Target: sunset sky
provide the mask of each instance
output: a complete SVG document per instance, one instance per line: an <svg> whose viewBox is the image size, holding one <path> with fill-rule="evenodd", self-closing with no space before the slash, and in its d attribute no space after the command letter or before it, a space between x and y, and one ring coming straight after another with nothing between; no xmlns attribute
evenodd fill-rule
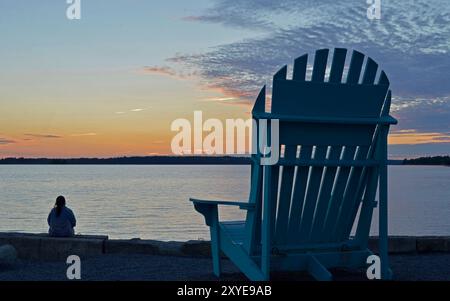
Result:
<svg viewBox="0 0 450 301"><path fill-rule="evenodd" d="M388 74L394 95L392 113L399 121L399 125L392 128L390 140L392 157L450 154L450 7L448 0L382 1L382 20L370 20L366 17L367 1L258 0L167 0L163 1L81 0L81 20L67 20L65 0L0 0L0 157L100 157L161 154L170 154L170 142L175 133L170 130L170 123L177 118L192 119L194 110L202 110L205 118L247 118L257 92L281 66L292 63L294 58L319 48L343 47L358 50L374 58Z"/></svg>

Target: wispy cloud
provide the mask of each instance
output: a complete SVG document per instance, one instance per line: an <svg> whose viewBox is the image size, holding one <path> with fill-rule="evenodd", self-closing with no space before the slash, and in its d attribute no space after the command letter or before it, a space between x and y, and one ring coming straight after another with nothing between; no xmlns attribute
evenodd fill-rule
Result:
<svg viewBox="0 0 450 301"><path fill-rule="evenodd" d="M450 86L444 74L450 69L450 7L446 0L383 2L382 20L375 22L366 17L367 4L363 1L345 0L341 1L325 0L320 2L309 0L290 0L270 1L248 0L216 0L214 5L202 15L188 18L190 20L220 23L225 25L250 29L264 29L266 34L261 37L219 46L208 52L192 55L179 55L167 61L196 71L202 79L204 85L213 88L222 88L226 95L241 95L251 101L262 84L269 83L274 72L303 53L312 53L316 49L326 47L343 47L361 50L376 59L389 75L395 94L407 97L442 97L450 94Z"/></svg>
<svg viewBox="0 0 450 301"><path fill-rule="evenodd" d="M197 72L193 70L187 71L178 71L174 68L166 66L144 66L138 71L144 74L154 74L159 75L166 76L178 79L188 79L193 77L197 75Z"/></svg>
<svg viewBox="0 0 450 301"><path fill-rule="evenodd" d="M142 112L152 107L147 107L145 108L137 108L129 109L125 111L116 111L115 114L119 115L123 115L129 113L129 112L134 113Z"/></svg>
<svg viewBox="0 0 450 301"><path fill-rule="evenodd" d="M402 130L392 131L389 133L393 134L408 134L415 133L418 131L414 129L404 129L406 130Z"/></svg>
<svg viewBox="0 0 450 301"><path fill-rule="evenodd" d="M403 99L405 100L398 99L397 102L400 106L394 112L395 117L399 120L399 124L395 128L395 130L409 130L413 129L417 132L439 132L443 133L450 132L450 97L441 97L443 98L424 99L420 98L416 99Z"/></svg>
<svg viewBox="0 0 450 301"><path fill-rule="evenodd" d="M146 110L152 108L150 107L145 107L147 108L142 108L126 109L128 110L114 112L114 114L119 115L126 115L128 113L137 113L142 112Z"/></svg>
<svg viewBox="0 0 450 301"><path fill-rule="evenodd" d="M162 75L171 76L175 77L178 76L176 72L171 67L163 66L145 66L140 70L144 73L151 74L157 74Z"/></svg>
<svg viewBox="0 0 450 301"><path fill-rule="evenodd" d="M63 138L63 136L52 134L39 134L29 133L25 133L24 135L29 137L40 138L45 138L54 139Z"/></svg>
<svg viewBox="0 0 450 301"><path fill-rule="evenodd" d="M172 78L183 80L190 79L197 77L198 75L196 70L192 69L186 70L188 69L184 69L181 71L176 69L176 68L165 66L145 66L138 72L145 74L153 74L171 77ZM170 62L170 60L167 61Z"/></svg>
<svg viewBox="0 0 450 301"><path fill-rule="evenodd" d="M218 102L229 101L236 100L236 98L234 97L209 97L211 98L206 98L200 99L200 101L204 101L209 102L209 101L214 102Z"/></svg>
<svg viewBox="0 0 450 301"><path fill-rule="evenodd" d="M0 137L0 145L4 145L13 144L17 142L11 139L3 138Z"/></svg>
<svg viewBox="0 0 450 301"><path fill-rule="evenodd" d="M233 93L219 88L221 87L210 87L207 89L218 92L225 95L229 95L231 97L214 97L199 99L199 102L212 102L227 105L240 105L248 107L249 106L249 102L247 99L248 95L243 93L237 94L239 93Z"/></svg>
<svg viewBox="0 0 450 301"><path fill-rule="evenodd" d="M394 95L392 110L400 122L393 130L414 130L418 133L437 133L431 140L442 141L448 138L438 136L450 131L450 83L447 74L450 69L450 7L447 0L422 0L386 1L382 2L382 15L379 21L369 20L366 15L368 5L364 1L344 0L340 1L330 0L317 1L311 0L281 0L277 1L245 0L214 0L211 7L199 15L185 17L186 21L217 23L222 25L255 31L254 38L217 46L203 53L191 54L180 54L167 60L168 65L174 69L181 68L197 74L203 88L219 92L225 96L214 100L220 103L240 104L245 103L252 104L259 90L265 84L270 85L272 76L282 65L292 64L293 59L305 53L310 53L309 66L312 62L315 49L339 47L358 50L372 57L388 75Z"/></svg>
<svg viewBox="0 0 450 301"><path fill-rule="evenodd" d="M84 133L74 134L70 135L73 137L77 137L90 136L96 136L97 134L98 133L90 132L88 133Z"/></svg>

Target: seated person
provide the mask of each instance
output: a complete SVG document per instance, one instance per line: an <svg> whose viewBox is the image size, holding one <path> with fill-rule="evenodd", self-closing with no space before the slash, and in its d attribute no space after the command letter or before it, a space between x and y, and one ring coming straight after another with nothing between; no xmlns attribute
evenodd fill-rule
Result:
<svg viewBox="0 0 450 301"><path fill-rule="evenodd" d="M49 235L53 237L69 237L74 236L74 228L76 225L76 220L74 214L71 209L65 206L66 202L64 196L58 196L54 208L50 212L47 219L49 227Z"/></svg>

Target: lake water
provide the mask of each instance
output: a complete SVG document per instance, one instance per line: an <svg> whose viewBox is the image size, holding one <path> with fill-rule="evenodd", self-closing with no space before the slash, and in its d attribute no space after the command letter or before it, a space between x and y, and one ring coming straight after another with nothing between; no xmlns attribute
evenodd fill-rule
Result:
<svg viewBox="0 0 450 301"><path fill-rule="evenodd" d="M46 217L56 197L61 194L66 196L69 205L75 212L78 220L77 233L86 234L105 234L113 238L131 238L135 237L164 240L209 239L209 233L202 216L195 211L187 198L192 197L211 199L248 200L250 166L208 166L112 165L1 165L0 170L0 231L35 232L47 232ZM396 235L450 235L450 167L409 166L390 166L389 171L389 233ZM227 208L221 211L221 219L238 219L244 216L242 212L234 208ZM377 224L378 219L374 218L373 225Z"/></svg>

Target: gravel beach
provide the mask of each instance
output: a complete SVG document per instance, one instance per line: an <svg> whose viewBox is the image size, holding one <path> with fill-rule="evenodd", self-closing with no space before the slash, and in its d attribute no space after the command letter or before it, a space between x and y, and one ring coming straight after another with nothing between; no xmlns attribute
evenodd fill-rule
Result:
<svg viewBox="0 0 450 301"><path fill-rule="evenodd" d="M176 280L181 281L218 280L212 273L212 266L211 259L207 258L176 257L166 256L136 255L114 255L110 254L86 259L81 258L81 274L82 280L104 281L125 281L138 280L153 281L157 280L168 281ZM433 254L409 255L390 255L391 267L394 273L395 280L411 281L430 280L450 281L450 253L435 253ZM67 280L66 275L67 264L63 262L42 262L22 261L11 267L0 267L0 281L13 281L17 280L30 281L40 281L44 280L57 281ZM366 280L365 271L345 270L332 270L335 280ZM229 260L223 260L223 275L220 280L247 280ZM273 280L314 280L305 273L282 273L273 275Z"/></svg>

